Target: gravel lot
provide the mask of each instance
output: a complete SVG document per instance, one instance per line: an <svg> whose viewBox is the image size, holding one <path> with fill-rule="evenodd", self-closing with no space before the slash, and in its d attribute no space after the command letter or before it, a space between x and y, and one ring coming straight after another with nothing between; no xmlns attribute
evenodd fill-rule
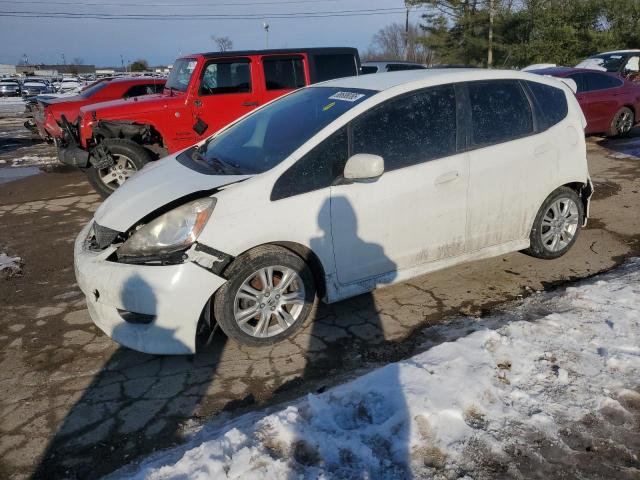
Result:
<svg viewBox="0 0 640 480"><path fill-rule="evenodd" d="M589 139L589 166L596 188L589 225L569 255L555 261L541 261L516 253L445 270L320 309L308 327L294 338L272 348L244 348L219 336L194 357L149 356L119 347L92 325L73 276L72 243L76 234L89 219L101 200L89 188L82 173L55 165L53 148L32 139L23 127L19 109L0 113L0 253L21 258L21 273L0 272L0 478L95 478L154 450L179 442L200 422L218 415L233 416L261 405L277 403L306 392L320 390L389 361L409 357L426 339L419 333L425 326L440 324L457 315L483 316L510 300L605 271L640 252L640 130L629 139L610 141L594 138ZM26 177L2 184L16 172Z"/></svg>

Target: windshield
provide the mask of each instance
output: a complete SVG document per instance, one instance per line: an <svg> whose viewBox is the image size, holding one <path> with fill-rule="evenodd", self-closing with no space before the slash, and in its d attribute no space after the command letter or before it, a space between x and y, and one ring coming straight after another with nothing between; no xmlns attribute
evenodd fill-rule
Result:
<svg viewBox="0 0 640 480"><path fill-rule="evenodd" d="M618 53L619 54L603 54L590 57L579 63L576 67L581 68L594 69L611 72L618 72L623 66L626 60L626 56Z"/></svg>
<svg viewBox="0 0 640 480"><path fill-rule="evenodd" d="M80 96L84 98L89 98L105 88L108 82L107 80L101 80L87 87L81 91Z"/></svg>
<svg viewBox="0 0 640 480"><path fill-rule="evenodd" d="M257 111L215 137L211 138L196 151L191 151L191 160L197 164L196 169L202 171L202 166L206 166L211 174L255 174L264 172L276 166L323 128L352 108L377 92L368 90L328 87L312 87L299 90Z"/></svg>
<svg viewBox="0 0 640 480"><path fill-rule="evenodd" d="M165 88L182 92L186 92L192 75L198 62L194 59L186 59L180 59L176 60L172 67L166 83Z"/></svg>

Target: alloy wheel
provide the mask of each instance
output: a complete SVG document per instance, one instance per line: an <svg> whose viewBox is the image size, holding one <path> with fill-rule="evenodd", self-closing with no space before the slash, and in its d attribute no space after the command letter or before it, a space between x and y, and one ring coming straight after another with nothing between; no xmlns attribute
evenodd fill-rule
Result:
<svg viewBox="0 0 640 480"><path fill-rule="evenodd" d="M247 334L257 338L263 338L275 336L289 329L299 318L305 304L305 293L303 281L293 269L281 266L268 266L255 272L245 279L235 295L234 304L234 318L238 326Z"/></svg>
<svg viewBox="0 0 640 480"><path fill-rule="evenodd" d="M542 219L542 227L540 232L542 243L547 250L553 252L557 252L566 248L571 242L576 234L578 228L579 214L579 210L577 205L571 198L560 198L552 203L545 214Z"/></svg>
<svg viewBox="0 0 640 480"><path fill-rule="evenodd" d="M108 168L99 170L99 175L102 182L110 189L114 190L120 186L138 170L130 158L124 155L113 155L115 164Z"/></svg>

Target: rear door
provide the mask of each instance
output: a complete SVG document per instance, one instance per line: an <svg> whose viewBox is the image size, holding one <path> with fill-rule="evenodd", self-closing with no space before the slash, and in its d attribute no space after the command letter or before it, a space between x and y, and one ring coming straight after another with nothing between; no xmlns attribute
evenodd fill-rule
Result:
<svg viewBox="0 0 640 480"><path fill-rule="evenodd" d="M198 141L215 132L258 106L260 98L260 87L253 81L255 69L250 57L235 57L233 58L219 58L206 61L201 71L197 86L197 91L192 102L193 107L194 127Z"/></svg>
<svg viewBox="0 0 640 480"><path fill-rule="evenodd" d="M467 223L467 240L469 251L474 251L491 246L504 244L527 237L530 226L526 221L527 213L531 208L531 188L538 183L537 176L548 174L535 166L535 155L545 156L549 154L548 145L536 143L532 109L528 98L519 82L515 80L490 80L467 83L469 112L468 140L470 151L469 216Z"/></svg>
<svg viewBox="0 0 640 480"><path fill-rule="evenodd" d="M306 55L300 54L298 55L266 55L261 57L262 88L263 92L262 97L262 103L266 103L289 92L309 84L308 67L308 63Z"/></svg>

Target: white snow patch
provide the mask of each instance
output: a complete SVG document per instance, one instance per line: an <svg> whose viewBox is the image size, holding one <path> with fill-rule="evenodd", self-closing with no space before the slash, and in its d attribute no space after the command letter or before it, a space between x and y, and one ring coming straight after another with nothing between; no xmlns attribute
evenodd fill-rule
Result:
<svg viewBox="0 0 640 480"><path fill-rule="evenodd" d="M9 273L15 274L20 273L21 269L21 257L11 257L4 253L0 253L0 271L9 271Z"/></svg>
<svg viewBox="0 0 640 480"><path fill-rule="evenodd" d="M319 394L310 394L289 405L245 415L226 423L219 421L206 425L184 445L153 455L139 465L128 466L116 473L111 478L159 479L208 478L258 479L269 478L407 478L430 478L436 471L462 472L474 478L474 468L482 468L483 458L509 460L509 446L518 445L526 450L533 437L548 439L559 451L568 450L559 435L560 426L567 426L601 410L623 419L630 415L618 400L636 396L640 375L640 260L635 260L615 271L557 293L543 293L529 298L516 308L480 321L466 318L425 331L435 339L424 347L429 349L406 360L379 368L353 381Z"/></svg>
<svg viewBox="0 0 640 480"><path fill-rule="evenodd" d="M53 156L26 155L25 155L11 160L11 166L14 167L36 166L40 166L53 165L59 163L57 157Z"/></svg>

